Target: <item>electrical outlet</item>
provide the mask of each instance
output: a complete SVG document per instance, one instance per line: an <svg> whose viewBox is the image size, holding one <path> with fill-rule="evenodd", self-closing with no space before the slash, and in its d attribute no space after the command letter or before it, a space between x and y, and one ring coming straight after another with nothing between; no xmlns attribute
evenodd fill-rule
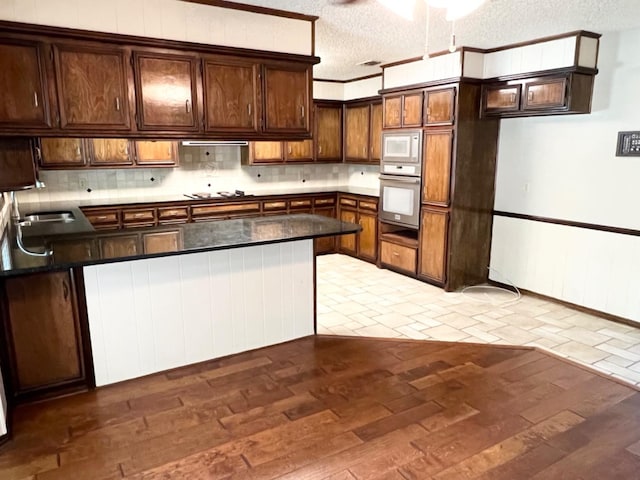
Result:
<svg viewBox="0 0 640 480"><path fill-rule="evenodd" d="M87 188L87 180L83 178L80 178L78 182L81 189L83 189Z"/></svg>

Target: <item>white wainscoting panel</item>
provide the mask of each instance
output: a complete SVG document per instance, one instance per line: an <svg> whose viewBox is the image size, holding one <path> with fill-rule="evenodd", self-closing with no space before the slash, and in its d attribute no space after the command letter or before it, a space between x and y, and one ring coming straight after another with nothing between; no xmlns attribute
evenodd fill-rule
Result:
<svg viewBox="0 0 640 480"><path fill-rule="evenodd" d="M498 216L494 216L490 279L502 282L511 281L518 287L555 298L640 322L640 276L637 269L640 264L640 237Z"/></svg>
<svg viewBox="0 0 640 480"><path fill-rule="evenodd" d="M92 266L84 268L88 315L96 379L96 384L100 386L206 360L299 338L314 333L314 261L312 240L301 241Z"/></svg>
<svg viewBox="0 0 640 480"><path fill-rule="evenodd" d="M456 52L407 63L390 67L384 69L384 79L383 84L385 89L414 85L434 80L440 80L459 77L462 73L462 65L461 52Z"/></svg>

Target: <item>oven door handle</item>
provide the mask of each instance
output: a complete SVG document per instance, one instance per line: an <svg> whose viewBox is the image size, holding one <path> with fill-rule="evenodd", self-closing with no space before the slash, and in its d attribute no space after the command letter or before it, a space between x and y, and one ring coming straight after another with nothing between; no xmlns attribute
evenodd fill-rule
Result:
<svg viewBox="0 0 640 480"><path fill-rule="evenodd" d="M418 184L420 183L420 178L418 177L404 177L394 176L384 175L380 175L378 179L382 180L405 183Z"/></svg>

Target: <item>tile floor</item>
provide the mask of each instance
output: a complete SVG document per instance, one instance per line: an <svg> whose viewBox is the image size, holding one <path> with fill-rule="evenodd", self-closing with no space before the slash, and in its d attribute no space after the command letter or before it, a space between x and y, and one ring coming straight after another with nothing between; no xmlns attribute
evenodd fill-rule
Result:
<svg viewBox="0 0 640 480"><path fill-rule="evenodd" d="M448 293L439 288L347 256L336 254L317 257L318 334L352 335L535 346L543 348L631 383L640 386L640 329L603 319L533 296L523 295L519 301L509 294L492 292L488 295L473 293Z"/></svg>

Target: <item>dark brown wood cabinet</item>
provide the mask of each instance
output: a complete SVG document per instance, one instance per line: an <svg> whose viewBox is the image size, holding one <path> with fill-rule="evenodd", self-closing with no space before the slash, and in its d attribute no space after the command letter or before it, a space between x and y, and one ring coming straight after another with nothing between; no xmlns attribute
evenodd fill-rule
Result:
<svg viewBox="0 0 640 480"><path fill-rule="evenodd" d="M99 139L93 138L87 140L89 148L89 166L111 166L113 167L128 166L133 164L133 157L132 155L130 141L126 139Z"/></svg>
<svg viewBox="0 0 640 480"><path fill-rule="evenodd" d="M177 166L179 163L178 149L177 142L169 141L143 140L135 141L135 164L139 166Z"/></svg>
<svg viewBox="0 0 640 480"><path fill-rule="evenodd" d="M0 139L0 191L20 190L32 186L36 183L36 175L34 154L34 150L31 139L27 138L7 138L5 139Z"/></svg>
<svg viewBox="0 0 640 480"><path fill-rule="evenodd" d="M423 182L422 203L431 205L448 206L450 202L452 151L453 145L453 130L428 130L424 132L423 153L423 169L422 176Z"/></svg>
<svg viewBox="0 0 640 480"><path fill-rule="evenodd" d="M426 89L424 93L424 126L439 125L449 125L454 122L455 106L455 88L436 88L434 89Z"/></svg>
<svg viewBox="0 0 640 480"><path fill-rule="evenodd" d="M249 147L249 155L247 159L249 165L267 164L284 163L285 158L284 155L284 146L283 142L277 141L261 141L257 142L250 142Z"/></svg>
<svg viewBox="0 0 640 480"><path fill-rule="evenodd" d="M317 162L342 162L343 158L342 139L342 112L343 108L341 103L337 104L319 103L315 104L315 115L314 119L315 127L315 157Z"/></svg>
<svg viewBox="0 0 640 480"><path fill-rule="evenodd" d="M336 218L336 197L335 193L330 195L324 195L313 197L313 213L319 215L331 218ZM336 249L336 237L325 237L314 239L314 249L316 254L321 254L334 253Z"/></svg>
<svg viewBox="0 0 640 480"><path fill-rule="evenodd" d="M129 94L126 70L127 61L123 50L114 46L105 47L74 43L54 45L54 52L60 126L63 129L86 130L130 130Z"/></svg>
<svg viewBox="0 0 640 480"><path fill-rule="evenodd" d="M258 120L261 114L258 108L258 79L259 65L254 62L233 61L211 58L204 58L203 63L203 87L205 107L205 132L218 131L257 133L259 128Z"/></svg>
<svg viewBox="0 0 640 480"><path fill-rule="evenodd" d="M594 74L571 72L530 78L524 78L503 82L483 84L482 111L482 116L513 117L590 113L593 90Z"/></svg>
<svg viewBox="0 0 640 480"><path fill-rule="evenodd" d="M381 159L382 151L382 133L383 111L381 101L377 100L371 104L371 122L370 129L369 150L370 152L369 161L374 164L379 164Z"/></svg>
<svg viewBox="0 0 640 480"><path fill-rule="evenodd" d="M82 300L84 292L77 292L76 282L70 271L64 271L20 276L4 280L4 327L9 360L11 395L18 400L42 398L56 394L89 388L93 385L93 375L86 318L82 320L78 302Z"/></svg>
<svg viewBox="0 0 640 480"><path fill-rule="evenodd" d="M418 127L422 126L423 92L414 92L416 93L403 94L390 96L383 98L384 112L384 120L383 124L384 128Z"/></svg>
<svg viewBox="0 0 640 480"><path fill-rule="evenodd" d="M56 262L64 263L72 260L77 261L78 259L85 260L91 260L99 258L97 244L94 239L75 239L71 240L56 240L50 243L49 247L53 253L53 256Z"/></svg>
<svg viewBox="0 0 640 480"><path fill-rule="evenodd" d="M49 107L45 75L42 58L42 44L35 42L9 39L5 39L0 42L0 92L2 92L2 100L0 104L0 128L4 129L25 128L50 128Z"/></svg>
<svg viewBox="0 0 640 480"><path fill-rule="evenodd" d="M378 257L378 221L377 216L378 202L377 198L355 195L339 194L338 207L339 205L339 216L340 220L358 224L362 227L362 231L357 234L349 235L344 235L339 237L339 251L352 256L375 263Z"/></svg>
<svg viewBox="0 0 640 480"><path fill-rule="evenodd" d="M40 167L44 169L49 168L58 168L62 169L69 168L84 167L87 163L87 156L85 152L85 142L80 138L54 137L46 137L39 140L40 155L38 159Z"/></svg>
<svg viewBox="0 0 640 480"><path fill-rule="evenodd" d="M421 226L419 243L419 263L418 274L419 276L433 281L439 284L444 284L447 278L446 271L448 230L449 214L447 210L428 207L423 207L421 214Z"/></svg>
<svg viewBox="0 0 640 480"><path fill-rule="evenodd" d="M182 231L180 229L167 231L142 234L143 252L147 254L175 252L180 250L182 243Z"/></svg>
<svg viewBox="0 0 640 480"><path fill-rule="evenodd" d="M133 55L138 117L138 129L143 130L196 131L200 130L196 79L198 60L195 56L172 54L164 54L140 51L135 51Z"/></svg>
<svg viewBox="0 0 640 480"><path fill-rule="evenodd" d="M416 275L417 263L417 250L416 246L412 244L408 245L405 239L400 236L394 237L389 235L390 238L381 240L380 245L380 261L381 265L388 266L395 270L401 271L410 275Z"/></svg>
<svg viewBox="0 0 640 480"><path fill-rule="evenodd" d="M380 99L376 99L363 102L346 103L344 112L345 116L344 150L345 154L344 161L348 163L370 163L375 164L380 163L383 114L383 107Z"/></svg>
<svg viewBox="0 0 640 480"><path fill-rule="evenodd" d="M140 239L138 234L126 234L100 238L99 241L99 245L101 258L106 259L139 255L141 252Z"/></svg>
<svg viewBox="0 0 640 480"><path fill-rule="evenodd" d="M285 162L290 163L308 163L313 162L313 140L303 140L301 141L292 141L284 142Z"/></svg>
<svg viewBox="0 0 640 480"><path fill-rule="evenodd" d="M311 111L312 99L310 95L311 73L311 68L305 65L289 64L273 64L267 63L262 66L264 108L263 113L264 118L263 131L267 133L303 133L311 131Z"/></svg>

